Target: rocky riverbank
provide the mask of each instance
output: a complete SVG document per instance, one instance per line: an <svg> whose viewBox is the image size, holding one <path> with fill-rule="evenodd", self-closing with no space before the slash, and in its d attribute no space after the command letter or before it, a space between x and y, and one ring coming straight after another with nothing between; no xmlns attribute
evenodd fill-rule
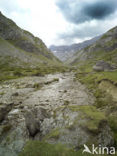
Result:
<svg viewBox="0 0 117 156"><path fill-rule="evenodd" d="M21 152L27 141L32 140L46 141L51 144L59 143L64 144L69 148L79 149L84 143L100 143L105 145L109 145L113 143L113 137L110 129L106 121L106 118L104 112L99 110L95 107L95 98L84 85L74 80L74 73L63 73L65 74L58 73L60 74L47 75L43 77L27 77L14 80L6 81L0 84L0 155L11 156L17 156Z"/></svg>

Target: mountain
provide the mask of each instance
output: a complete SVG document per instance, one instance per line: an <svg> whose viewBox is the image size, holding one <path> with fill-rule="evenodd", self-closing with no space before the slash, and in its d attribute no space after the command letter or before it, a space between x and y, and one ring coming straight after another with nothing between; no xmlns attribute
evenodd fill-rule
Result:
<svg viewBox="0 0 117 156"><path fill-rule="evenodd" d="M62 71L66 71L66 69L58 59L50 52L42 41L31 34L21 29L12 21L8 19L1 14L0 19L0 156L56 156L60 155L69 156L87 155L89 153L84 153L86 148L92 149L90 152L96 156L102 152L105 156L109 154L117 155L116 146L117 148L117 65L117 27L114 28L106 33L97 41L93 44L77 52L69 61L72 66L68 65L66 73L62 73ZM58 73L51 74L56 71ZM93 150L95 147L95 153Z"/></svg>
<svg viewBox="0 0 117 156"><path fill-rule="evenodd" d="M72 65L85 64L89 62L94 63L98 61L98 60L102 60L107 61L112 63L117 64L117 26L107 32L98 40L93 44L75 53L73 57L69 59L69 61Z"/></svg>
<svg viewBox="0 0 117 156"><path fill-rule="evenodd" d="M70 46L65 45L61 46L56 46L54 45L50 46L50 49L56 57L58 57L60 60L65 61L69 58L73 56L75 53L75 52L80 50L94 43L100 38L102 37L100 36L98 36L89 40L87 40L81 43L69 45Z"/></svg>
<svg viewBox="0 0 117 156"><path fill-rule="evenodd" d="M22 69L20 68L27 69L39 68L38 71L41 70L40 68L46 67L43 69L48 68L54 66L54 67L61 64L61 63L50 51L43 42L43 41L29 32L24 30L20 28L11 20L6 17L0 12L0 69L5 72L1 72L6 74L9 75L7 76L15 74L11 71L18 71ZM18 68L20 69L15 69ZM1 78L1 73L0 76Z"/></svg>

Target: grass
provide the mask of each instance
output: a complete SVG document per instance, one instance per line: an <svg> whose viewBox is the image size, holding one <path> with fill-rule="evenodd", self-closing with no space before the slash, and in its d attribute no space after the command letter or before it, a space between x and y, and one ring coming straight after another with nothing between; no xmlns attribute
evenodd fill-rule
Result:
<svg viewBox="0 0 117 156"><path fill-rule="evenodd" d="M6 93L4 92L0 92L0 95L4 95Z"/></svg>
<svg viewBox="0 0 117 156"><path fill-rule="evenodd" d="M2 130L0 136L1 136L5 134L11 130L12 126L13 125L7 124L2 126Z"/></svg>
<svg viewBox="0 0 117 156"><path fill-rule="evenodd" d="M82 149L77 151L74 150L66 147L65 145L61 144L49 144L45 142L35 141L28 141L23 150L19 155L20 156L80 156L84 155L85 156L89 156L93 154L84 153L83 155L82 152L83 150ZM96 154L93 155L96 156ZM100 156L102 155L97 155Z"/></svg>
<svg viewBox="0 0 117 156"><path fill-rule="evenodd" d="M108 81L114 85L116 85L117 83L117 71L109 72L110 71L106 72L95 72L93 71L91 65L90 67L90 63L89 65L84 65L81 67L80 68L76 75L76 80L78 80L82 83L86 85L87 85L88 89L95 95L96 99L96 105L98 108L102 108L103 106L103 108L107 106L113 105L113 101L111 96L107 95L106 90L105 91L100 89L99 88L99 83L104 80ZM88 67L88 72L86 72L86 68Z"/></svg>
<svg viewBox="0 0 117 156"><path fill-rule="evenodd" d="M67 100L65 100L64 103L65 106L67 106L71 103Z"/></svg>
<svg viewBox="0 0 117 156"><path fill-rule="evenodd" d="M106 113L98 109L94 106L84 105L86 106L69 106L69 108L73 111L79 111L83 113L82 117L87 120L86 121L86 122L80 125L82 126L93 132L96 131L97 133L99 126L100 122L104 120L106 120L105 114Z"/></svg>
<svg viewBox="0 0 117 156"><path fill-rule="evenodd" d="M51 138L56 139L58 139L60 135L60 130L58 128L53 130L42 139L44 140L53 139Z"/></svg>
<svg viewBox="0 0 117 156"><path fill-rule="evenodd" d="M41 66L34 68L27 68L11 66L7 63L6 64L4 63L5 64L0 64L0 72L1 70L0 77L0 81L6 81L4 80L14 79L26 76L43 76L47 74L50 74L58 72L64 72L68 70L68 68L63 66L54 66L50 65L52 66L42 65ZM53 81L60 81L57 78Z"/></svg>
<svg viewBox="0 0 117 156"><path fill-rule="evenodd" d="M0 39L0 45L1 49L5 49L6 52L3 56L1 53L0 58L0 81L3 81L11 79L15 79L20 77L29 76L43 76L46 74L54 73L59 72L64 72L68 70L68 67L65 66L48 51L47 50L45 46L43 43L44 48L45 47L46 51L46 52L42 50L42 52L38 54L36 53L30 53L23 50L16 46L13 46L15 41L7 41L1 38ZM24 60L20 57L18 56L22 55L25 57L26 57L26 63L24 58ZM17 51L16 55L15 52L15 51ZM9 56L10 54L11 51L11 56ZM7 53L8 50L8 55ZM19 51L19 55L18 54ZM17 56L14 56L15 55Z"/></svg>
<svg viewBox="0 0 117 156"><path fill-rule="evenodd" d="M59 78L55 78L52 80L48 81L44 83L46 85L50 84L54 82L58 82L59 80Z"/></svg>
<svg viewBox="0 0 117 156"><path fill-rule="evenodd" d="M114 136L115 146L117 146L117 111L115 112L110 114L108 119L109 123L110 126L114 133Z"/></svg>
<svg viewBox="0 0 117 156"><path fill-rule="evenodd" d="M33 89L34 88L37 90L41 89L43 86L43 84L41 83L36 83L33 85Z"/></svg>
<svg viewBox="0 0 117 156"><path fill-rule="evenodd" d="M91 114L92 120L89 120L87 125L88 127L88 129L96 129L96 128L101 120L104 119L104 114L108 114L105 118L105 119L108 123L114 135L115 145L117 145L117 116L114 114L117 114L117 100L116 102L114 101L113 100L112 96L107 93L105 89L105 91L100 88L99 87L100 81L101 83L104 79L105 80L109 82L114 86L116 87L117 85L117 71L107 72L108 71L102 72L94 72L92 68L92 67L94 63L92 60L92 62L88 61L90 62L86 62L86 64L81 65L78 70L76 74L76 79L74 80L79 80L79 81L87 86L90 92L91 91L93 93L96 98L96 100L94 108L89 108L81 107L83 108L82 111L88 116L90 116ZM97 110L101 110L100 112ZM108 89L107 87L106 89Z"/></svg>

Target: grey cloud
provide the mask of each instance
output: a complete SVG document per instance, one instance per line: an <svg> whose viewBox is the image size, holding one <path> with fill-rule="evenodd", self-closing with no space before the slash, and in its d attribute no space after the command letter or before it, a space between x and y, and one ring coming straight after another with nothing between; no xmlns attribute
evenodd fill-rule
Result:
<svg viewBox="0 0 117 156"><path fill-rule="evenodd" d="M88 25L87 22L84 26L80 25L73 27L72 28L72 29L69 33L69 31L61 33L62 34L58 34L58 39L60 39L61 41L61 39L65 41L65 44L69 44L68 45L73 43L76 39L80 39L82 41L87 39L88 38L92 38L96 36L104 34L105 32L112 28L112 26L113 25L114 28L115 24L113 22L113 21L110 20L111 24L112 23L114 24L110 25L107 25L105 20L105 22L101 22L101 20L97 25L93 26L95 25Z"/></svg>
<svg viewBox="0 0 117 156"><path fill-rule="evenodd" d="M68 41L72 39L72 40L76 38L83 39L85 39L87 37L88 38L96 36L100 34L104 33L104 29L101 25L100 29L99 26L91 27L87 25L85 27L75 28L73 29L71 33L70 32L59 34L58 33L58 38L61 38L65 40L69 40Z"/></svg>
<svg viewBox="0 0 117 156"><path fill-rule="evenodd" d="M75 24L84 23L82 22L89 21L94 19L98 20L101 20L106 18L117 10L117 0L92 0L94 1L88 0L58 0L56 3L56 4L66 19L68 21Z"/></svg>
<svg viewBox="0 0 117 156"><path fill-rule="evenodd" d="M111 14L111 13L115 13L114 12L117 8L117 1L113 0L108 0L110 1L104 0L97 2L93 4L88 5L83 8L84 9L83 12L88 16L95 19L102 19Z"/></svg>

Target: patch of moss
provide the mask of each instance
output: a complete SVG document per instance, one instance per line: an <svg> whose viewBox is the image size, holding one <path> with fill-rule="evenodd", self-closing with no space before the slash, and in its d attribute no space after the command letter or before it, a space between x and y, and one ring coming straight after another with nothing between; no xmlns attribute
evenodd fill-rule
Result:
<svg viewBox="0 0 117 156"><path fill-rule="evenodd" d="M44 83L46 85L51 84L51 83L59 81L59 79L58 78L54 78L53 80L48 81Z"/></svg>
<svg viewBox="0 0 117 156"><path fill-rule="evenodd" d="M20 77L29 76L44 76L46 74L50 74L58 72L67 72L65 71L69 68L62 66L53 66L41 65L38 67L32 68L28 67L30 68L24 67L26 68L14 66L9 65L8 62L4 63L6 62L2 63L0 61L0 67L1 71L0 76L0 81L3 81L11 79L15 79ZM59 81L57 77L56 79L53 80L53 82L55 81ZM8 58L9 62L11 61Z"/></svg>
<svg viewBox="0 0 117 156"><path fill-rule="evenodd" d="M65 100L64 103L65 106L67 106L71 103L67 100Z"/></svg>
<svg viewBox="0 0 117 156"><path fill-rule="evenodd" d="M0 92L0 95L4 95L6 93L4 92Z"/></svg>
<svg viewBox="0 0 117 156"><path fill-rule="evenodd" d="M0 128L2 128L1 135L3 135L10 131L10 129L13 127L9 124L5 124L7 125L4 125Z"/></svg>
<svg viewBox="0 0 117 156"><path fill-rule="evenodd" d="M37 90L41 89L43 86L43 84L41 83L36 83L33 85L33 89L34 88Z"/></svg>
<svg viewBox="0 0 117 156"><path fill-rule="evenodd" d="M73 149L69 148L62 144L50 144L45 142L35 141L28 141L23 150L19 155L20 156L82 156L82 155L86 156L90 156L93 154L86 153L82 153L83 151L83 149L81 149L77 151ZM98 155L94 154L94 156L96 156ZM102 156L100 154L97 156ZM104 155L106 156L106 154Z"/></svg>
<svg viewBox="0 0 117 156"><path fill-rule="evenodd" d="M19 71L15 71L13 72L14 76L17 76L20 77L25 75L21 72Z"/></svg>
<svg viewBox="0 0 117 156"><path fill-rule="evenodd" d="M86 122L81 123L81 127L82 126L86 128L91 131L97 131L100 123L101 121L106 120L105 113L102 111L98 109L94 106L85 105L87 106L69 106L69 108L73 111L78 111L83 113L85 115L81 117L85 117L83 118L86 119Z"/></svg>
<svg viewBox="0 0 117 156"><path fill-rule="evenodd" d="M54 81L59 81L59 78L54 78L53 81L56 82Z"/></svg>
<svg viewBox="0 0 117 156"><path fill-rule="evenodd" d="M57 127L57 129L52 130L50 133L45 136L43 140L53 139L51 138L55 139L58 139L60 135L60 131Z"/></svg>

